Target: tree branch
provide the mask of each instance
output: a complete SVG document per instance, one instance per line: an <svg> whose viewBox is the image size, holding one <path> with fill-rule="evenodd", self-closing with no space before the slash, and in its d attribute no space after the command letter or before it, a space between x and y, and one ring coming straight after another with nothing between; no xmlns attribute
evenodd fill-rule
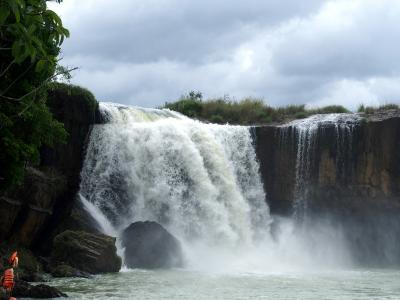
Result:
<svg viewBox="0 0 400 300"><path fill-rule="evenodd" d="M32 94L36 92L46 84L50 81L58 76L66 72L58 72L53 75L49 77L45 80L40 85L36 87L32 90L26 94L18 98L3 96L5 95L0 95L0 98L13 101L20 101ZM76 68L72 68L65 71L67 72L71 72L74 71L78 69L78 67L74 67Z"/></svg>
<svg viewBox="0 0 400 300"><path fill-rule="evenodd" d="M15 62L15 59L11 61L11 62L0 75L0 77L4 76L4 75L10 68Z"/></svg>
<svg viewBox="0 0 400 300"><path fill-rule="evenodd" d="M26 69L26 70L17 77L6 89L2 92L0 96L2 96L8 92L11 87L27 73L33 66L33 64L32 64L27 68Z"/></svg>

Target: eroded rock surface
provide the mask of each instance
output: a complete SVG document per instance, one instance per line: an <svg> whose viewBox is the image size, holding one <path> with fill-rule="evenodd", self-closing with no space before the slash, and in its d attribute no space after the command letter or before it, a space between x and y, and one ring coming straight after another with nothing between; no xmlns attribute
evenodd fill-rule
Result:
<svg viewBox="0 0 400 300"><path fill-rule="evenodd" d="M33 285L21 280L17 280L13 292L13 296L17 298L35 298L44 299L51 298L68 297L66 294L53 287L43 284Z"/></svg>
<svg viewBox="0 0 400 300"><path fill-rule="evenodd" d="M155 222L146 221L144 222L135 222L125 229L122 235L122 244L125 249L125 263L130 268L142 268L147 269L166 268L181 267L183 264L183 256L180 242L164 228L159 224Z"/></svg>
<svg viewBox="0 0 400 300"><path fill-rule="evenodd" d="M363 264L389 265L400 264L400 110L391 110L368 115L364 114L349 116L350 119L340 124L336 122L324 122L310 127L306 124L301 130L293 125L258 127L254 129L257 156L260 162L260 169L272 214L292 215L295 209L294 201L306 201L307 217L329 219L344 229L347 240L356 260Z"/></svg>
<svg viewBox="0 0 400 300"><path fill-rule="evenodd" d="M114 272L118 272L121 267L121 259L117 254L117 250L115 245L116 239L107 235L90 233L82 231L72 231L68 230L56 236L54 240L53 250L51 260L52 266L68 265L75 269L92 274ZM70 270L66 271L68 277L72 272L76 272ZM59 272L54 271L56 275L62 276Z"/></svg>

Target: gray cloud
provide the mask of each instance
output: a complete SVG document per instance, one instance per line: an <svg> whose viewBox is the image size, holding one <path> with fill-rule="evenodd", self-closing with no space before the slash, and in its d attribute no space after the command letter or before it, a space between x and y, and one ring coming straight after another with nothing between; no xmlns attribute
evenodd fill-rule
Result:
<svg viewBox="0 0 400 300"><path fill-rule="evenodd" d="M73 1L67 4L69 9L65 14L65 21L72 33L72 39L66 43L66 50L69 54L92 55L107 59L112 57L113 61L136 62L152 61L160 59L167 59L201 63L215 56L219 52L223 52L228 47L233 47L239 44L250 34L252 29L261 26L277 24L283 20L306 13L318 7L322 0L309 0L306 5L296 0L273 0L268 1L252 0L246 1L230 0L180 1L176 0L154 1L122 0L118 1L89 1L82 7L81 2Z"/></svg>
<svg viewBox="0 0 400 300"><path fill-rule="evenodd" d="M367 78L371 76L389 76L398 75L400 70L400 60L398 60L400 33L398 22L400 15L400 5L392 1L370 1L340 1L327 6L319 15L301 21L296 25L296 29L286 34L283 41L274 51L273 63L279 72L287 74L293 74L309 76L317 76Z"/></svg>
<svg viewBox="0 0 400 300"><path fill-rule="evenodd" d="M400 64L398 59L400 30L396 23L400 15L400 3L389 0L355 0L317 1L277 0L267 1L257 0L245 1L220 0L188 1L181 0L113 1L81 1L69 0L56 7L71 32L71 37L63 46L64 62L81 68L75 75L73 82L87 87L92 90L99 99L144 106L157 106L168 100L173 100L192 89L201 90L206 96L213 97L228 94L237 98L248 96L262 97L271 105L283 105L291 103L306 103L312 106L338 103L354 109L359 103L374 104L400 101Z"/></svg>

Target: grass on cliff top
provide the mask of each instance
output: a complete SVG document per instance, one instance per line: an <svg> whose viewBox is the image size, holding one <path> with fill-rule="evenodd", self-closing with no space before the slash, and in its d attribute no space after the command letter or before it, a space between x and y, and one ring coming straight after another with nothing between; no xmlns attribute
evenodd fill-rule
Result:
<svg viewBox="0 0 400 300"><path fill-rule="evenodd" d="M376 107L370 106L366 106L362 104L358 108L358 112L368 114L372 114L378 112L384 111L392 109L400 109L400 106L396 104L387 104Z"/></svg>
<svg viewBox="0 0 400 300"><path fill-rule="evenodd" d="M350 112L345 107L337 105L333 105L320 108L308 109L303 105L290 105L283 107L273 107L266 105L262 99L252 98L245 98L239 101L233 101L228 98L220 98L203 101L201 93L191 92L187 95L183 96L176 102L166 102L162 108L167 108L181 113L189 117L209 122L223 124L227 123L245 125L279 123L297 119L305 118L314 114L343 113Z"/></svg>
<svg viewBox="0 0 400 300"><path fill-rule="evenodd" d="M63 93L69 96L72 96L77 97L82 100L86 102L90 111L95 111L98 105L98 102L95 97L88 89L78 86L75 85L58 82L53 82L48 85L48 90L51 94L51 92Z"/></svg>

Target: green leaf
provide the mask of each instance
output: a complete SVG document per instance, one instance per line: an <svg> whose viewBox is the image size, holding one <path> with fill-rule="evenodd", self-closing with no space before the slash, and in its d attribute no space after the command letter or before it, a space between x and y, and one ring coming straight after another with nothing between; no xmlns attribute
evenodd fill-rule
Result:
<svg viewBox="0 0 400 300"><path fill-rule="evenodd" d="M65 37L69 38L67 37L70 37L70 33L68 29L64 28L62 28L63 32L64 36L65 34Z"/></svg>
<svg viewBox="0 0 400 300"><path fill-rule="evenodd" d="M23 0L15 0L15 1L23 10L25 7L25 1Z"/></svg>
<svg viewBox="0 0 400 300"><path fill-rule="evenodd" d="M20 22L20 10L18 6L18 2L13 0L7 0L8 3L15 16L17 24L18 23Z"/></svg>
<svg viewBox="0 0 400 300"><path fill-rule="evenodd" d="M36 48L32 47L31 46L30 51L31 63L34 63L35 60L37 55L37 51Z"/></svg>
<svg viewBox="0 0 400 300"><path fill-rule="evenodd" d="M28 29L28 33L29 35L33 35L36 29L36 25L35 24L31 24Z"/></svg>
<svg viewBox="0 0 400 300"><path fill-rule="evenodd" d="M2 2L0 6L0 25L3 25L7 19L10 13L10 12L9 8L6 7L3 2Z"/></svg>
<svg viewBox="0 0 400 300"><path fill-rule="evenodd" d="M47 61L45 60L39 60L36 65L35 69L35 73L36 72L40 73L45 67L47 63Z"/></svg>
<svg viewBox="0 0 400 300"><path fill-rule="evenodd" d="M19 41L15 41L12 46L12 55L17 61L18 57L21 55L22 49L21 51L22 45L22 43L18 40Z"/></svg>
<svg viewBox="0 0 400 300"><path fill-rule="evenodd" d="M62 22L59 16L53 11L48 9L47 11L46 9L46 13L49 17L51 19L58 25L61 25L62 23Z"/></svg>

